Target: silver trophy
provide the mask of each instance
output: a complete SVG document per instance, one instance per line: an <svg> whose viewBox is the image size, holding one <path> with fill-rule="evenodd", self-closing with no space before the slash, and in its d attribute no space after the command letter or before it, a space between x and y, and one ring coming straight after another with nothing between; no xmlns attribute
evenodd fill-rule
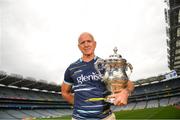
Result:
<svg viewBox="0 0 180 120"><path fill-rule="evenodd" d="M114 94L119 92L128 85L127 84L127 83L129 79L129 76L132 72L133 67L132 66L130 63L127 63L126 59L122 58L122 56L116 52L118 51L117 47L113 48L114 54L110 55L109 58L105 59L98 59L95 63L95 68L102 78L102 80L105 84L107 88L107 90L111 93L109 94ZM112 98L108 99L110 98L107 97L106 101L112 103L113 103L114 99Z"/></svg>

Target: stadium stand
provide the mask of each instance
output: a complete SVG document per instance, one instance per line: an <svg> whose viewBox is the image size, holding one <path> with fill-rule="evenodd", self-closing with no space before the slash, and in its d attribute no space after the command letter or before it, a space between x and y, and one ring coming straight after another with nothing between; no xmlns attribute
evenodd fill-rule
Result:
<svg viewBox="0 0 180 120"><path fill-rule="evenodd" d="M23 78L22 76L14 74L8 74L4 71L0 71L0 119L18 120L24 118L40 118L57 117L65 115L71 115L72 111L71 107L62 97L60 91L60 85L52 84L42 81L38 81L33 78L27 77L29 78ZM152 77L145 79L138 80L134 82L135 86L135 90L132 94L129 99L129 103L125 106L120 107L112 106L113 111L128 110L141 109L157 107L163 106L174 105L180 102L180 77L177 76L166 79L165 75L160 75L158 76ZM37 85L42 85L40 86Z"/></svg>
<svg viewBox="0 0 180 120"><path fill-rule="evenodd" d="M155 100L149 100L147 103L147 108L153 108L158 107L159 103L158 105L158 100L157 99Z"/></svg>
<svg viewBox="0 0 180 120"><path fill-rule="evenodd" d="M159 104L160 102L160 106L167 106L169 103L169 99L167 98L162 98L164 99L160 99Z"/></svg>
<svg viewBox="0 0 180 120"><path fill-rule="evenodd" d="M0 119L18 119L36 117L40 118L47 117L55 117L59 116L72 114L71 106L65 101L62 98L60 91L60 86L55 84L49 83L42 81L38 81L33 78L29 77L28 78L24 78L20 75L14 74L8 74L4 71L0 71Z"/></svg>
<svg viewBox="0 0 180 120"><path fill-rule="evenodd" d="M162 107L164 106L175 105L180 102L180 77L178 77L178 76L167 79L161 75L160 76L154 77L153 76L154 81L153 82L152 77L134 82L135 86L136 86L135 89L134 93L132 95L129 99L129 103L125 106L121 107L117 107L116 106L115 111L126 110L140 109L151 108ZM112 108L113 109L114 105ZM162 79L159 79L160 78Z"/></svg>
<svg viewBox="0 0 180 120"><path fill-rule="evenodd" d="M166 41L167 43L168 63L168 68L169 66L170 70L175 70L179 76L180 74L180 1L178 0L165 0L165 2L167 5L167 7L165 9L165 22L167 23L166 30L167 37Z"/></svg>

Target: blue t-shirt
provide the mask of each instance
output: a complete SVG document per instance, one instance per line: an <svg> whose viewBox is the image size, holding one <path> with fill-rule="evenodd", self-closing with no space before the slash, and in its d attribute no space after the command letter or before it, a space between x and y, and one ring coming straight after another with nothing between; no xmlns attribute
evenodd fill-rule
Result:
<svg viewBox="0 0 180 120"><path fill-rule="evenodd" d="M97 72L94 67L94 64L98 58L99 57L95 57L94 59L88 62L85 62L80 59L74 63L71 64L67 69L65 73L64 80L65 83L68 84L72 85L72 89L74 92L74 103L73 118L78 119L86 119L84 120L91 119L96 119L96 120L105 118L106 117L110 114L112 113L110 109L110 104L102 100L100 101L87 101L88 99L93 98L104 98L108 93L108 92L105 86L104 82L101 81L101 77Z"/></svg>

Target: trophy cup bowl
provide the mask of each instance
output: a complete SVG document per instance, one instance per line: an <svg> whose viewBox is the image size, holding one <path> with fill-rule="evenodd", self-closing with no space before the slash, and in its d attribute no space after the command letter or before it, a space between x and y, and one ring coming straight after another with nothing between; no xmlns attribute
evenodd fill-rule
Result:
<svg viewBox="0 0 180 120"><path fill-rule="evenodd" d="M127 63L126 59L122 58L123 57L119 54L117 54L118 49L116 47L113 49L114 53L113 55L110 55L108 59L98 59L95 63L95 68L102 78L102 81L105 83L106 87L110 94L114 94L119 92L127 86L127 83L129 79L129 74L128 76L127 71L130 71L131 74L133 68L131 64L129 63ZM108 98L108 95L106 101L107 102L113 103L114 99L112 98Z"/></svg>

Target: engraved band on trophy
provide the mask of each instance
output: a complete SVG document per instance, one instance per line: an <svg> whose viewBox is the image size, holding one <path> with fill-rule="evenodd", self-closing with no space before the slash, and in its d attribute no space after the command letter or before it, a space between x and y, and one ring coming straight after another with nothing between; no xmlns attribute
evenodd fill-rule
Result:
<svg viewBox="0 0 180 120"><path fill-rule="evenodd" d="M131 64L129 63L127 63L126 59L122 58L122 56L116 52L118 51L117 47L113 48L114 54L110 55L108 59L98 59L94 65L95 65L95 68L102 78L102 80L105 84L107 88L108 92L109 90L110 94L112 94L120 92L121 89L125 88L129 79L129 75L127 73L128 70L130 75L130 72L131 74L133 68ZM114 99L112 98L108 99L108 98L104 101L108 102L113 103Z"/></svg>

